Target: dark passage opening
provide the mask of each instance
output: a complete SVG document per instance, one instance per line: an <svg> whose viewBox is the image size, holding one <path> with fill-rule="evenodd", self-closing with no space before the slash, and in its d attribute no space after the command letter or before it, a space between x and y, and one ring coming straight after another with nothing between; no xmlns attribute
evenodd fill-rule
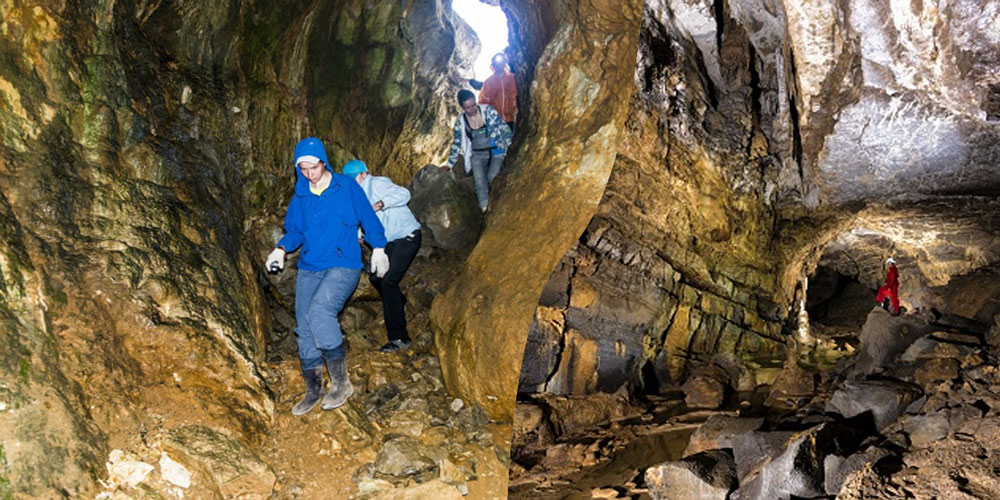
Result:
<svg viewBox="0 0 1000 500"><path fill-rule="evenodd" d="M806 309L812 325L817 328L827 327L859 330L874 305L873 298L876 292L859 282L856 277L846 275L832 268L820 265L809 279L809 286L806 301Z"/></svg>

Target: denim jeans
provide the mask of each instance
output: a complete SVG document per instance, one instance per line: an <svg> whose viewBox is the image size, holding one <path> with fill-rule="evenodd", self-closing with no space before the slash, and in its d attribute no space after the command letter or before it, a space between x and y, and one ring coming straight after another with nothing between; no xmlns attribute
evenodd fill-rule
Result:
<svg viewBox="0 0 1000 500"><path fill-rule="evenodd" d="M474 178L476 195L480 208L483 209L487 207L489 199L489 186L497 175L505 158L505 155L497 156L488 153L482 154L474 152L471 156L470 164L472 173Z"/></svg>
<svg viewBox="0 0 1000 500"><path fill-rule="evenodd" d="M344 357L343 338L338 319L338 314L357 286L360 276L361 270L338 267L334 267L321 271L298 270L295 295L296 331L299 356L302 370L307 370L322 365L325 359L339 359Z"/></svg>

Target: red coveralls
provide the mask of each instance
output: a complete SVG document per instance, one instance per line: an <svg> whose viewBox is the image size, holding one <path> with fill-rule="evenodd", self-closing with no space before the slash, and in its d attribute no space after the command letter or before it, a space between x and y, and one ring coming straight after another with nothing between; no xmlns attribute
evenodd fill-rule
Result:
<svg viewBox="0 0 1000 500"><path fill-rule="evenodd" d="M899 292L899 273L895 264L890 263L885 283L879 288L878 293L875 299L877 303L882 304L887 296L890 300L893 314L899 314L900 310L898 290Z"/></svg>

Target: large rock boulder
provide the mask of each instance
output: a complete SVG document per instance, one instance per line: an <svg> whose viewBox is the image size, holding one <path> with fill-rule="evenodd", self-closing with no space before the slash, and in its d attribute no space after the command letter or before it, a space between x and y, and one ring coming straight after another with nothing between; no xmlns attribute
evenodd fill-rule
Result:
<svg viewBox="0 0 1000 500"><path fill-rule="evenodd" d="M745 418L716 414L708 418L691 436L684 453L685 457L704 451L716 449L732 449L734 437L759 429L764 422L764 418Z"/></svg>
<svg viewBox="0 0 1000 500"><path fill-rule="evenodd" d="M441 172L436 165L427 165L416 173L410 186L411 196L409 206L424 229L424 243L430 246L450 250L468 247L476 241L480 232L482 216L476 200L472 178L455 173L457 169L447 172Z"/></svg>
<svg viewBox="0 0 1000 500"><path fill-rule="evenodd" d="M651 467L645 471L645 480L652 500L726 500L729 494L737 485L735 466L731 452L719 450L712 450L691 455L679 461L669 462Z"/></svg>
<svg viewBox="0 0 1000 500"><path fill-rule="evenodd" d="M735 442L734 451L740 476L740 486L729 498L733 500L786 500L799 497L812 498L826 494L824 482L826 457L832 454L849 455L854 453L865 435L852 428L838 423L828 422L800 432L751 433L746 440Z"/></svg>
<svg viewBox="0 0 1000 500"><path fill-rule="evenodd" d="M829 398L827 405L827 410L836 412L848 418L870 412L876 429L881 430L893 422L905 410L908 405L919 397L922 391L916 386L901 381L891 380L875 380L859 381L849 380Z"/></svg>
<svg viewBox="0 0 1000 500"><path fill-rule="evenodd" d="M875 307L869 313L859 337L861 342L852 373L856 375L864 375L883 372L891 370L899 359L915 341L937 329L913 316L894 316L879 307Z"/></svg>

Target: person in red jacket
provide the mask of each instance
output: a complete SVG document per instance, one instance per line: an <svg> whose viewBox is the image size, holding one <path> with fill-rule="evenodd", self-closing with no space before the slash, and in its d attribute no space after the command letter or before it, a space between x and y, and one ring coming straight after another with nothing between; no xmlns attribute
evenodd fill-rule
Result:
<svg viewBox="0 0 1000 500"><path fill-rule="evenodd" d="M875 301L894 315L900 314L899 293L899 273L894 259L890 257L886 262L888 266L887 276L884 284L879 288ZM891 306L891 311L888 306Z"/></svg>
<svg viewBox="0 0 1000 500"><path fill-rule="evenodd" d="M514 75L509 72L506 57L503 53L498 53L492 58L491 65L494 74L486 79L482 86L479 96L478 103L492 105L513 132L514 131L517 112L517 93Z"/></svg>

